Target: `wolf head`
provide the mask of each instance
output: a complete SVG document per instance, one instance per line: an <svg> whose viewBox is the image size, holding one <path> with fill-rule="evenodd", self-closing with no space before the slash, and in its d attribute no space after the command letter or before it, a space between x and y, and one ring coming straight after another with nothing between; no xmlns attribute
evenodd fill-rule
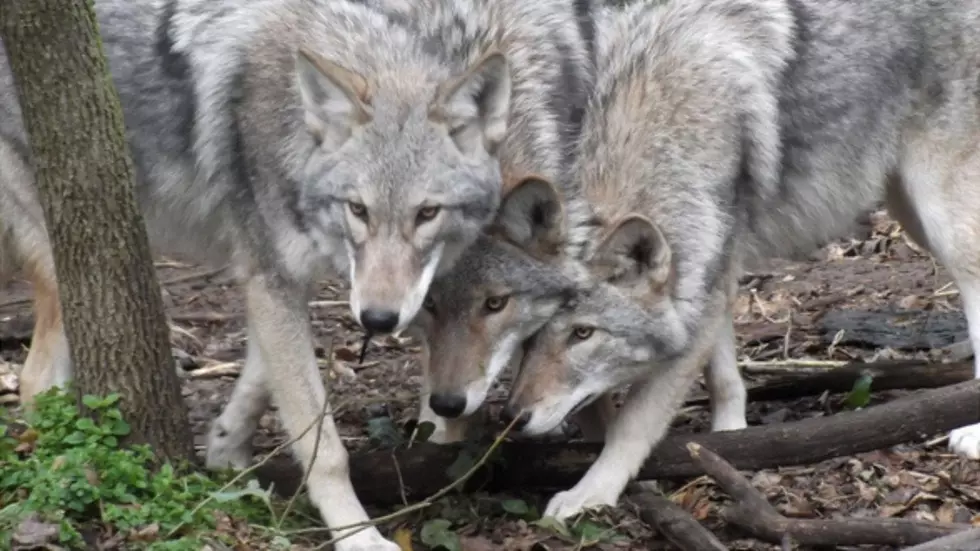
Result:
<svg viewBox="0 0 980 551"><path fill-rule="evenodd" d="M646 217L631 215L621 220L598 247L587 263L591 281L577 290L573 299L560 309L527 343L521 367L512 387L504 416L521 418L518 424L526 434L536 435L551 431L570 415L580 410L600 396L649 372L652 365L672 359L686 347L689 336L676 310L672 294L674 276L671 249L659 228Z"/></svg>
<svg viewBox="0 0 980 551"><path fill-rule="evenodd" d="M526 339L541 327L571 296L582 271L576 263L566 260L560 249L564 242L566 218L558 192L549 182L529 177L506 195L496 221L463 255L453 269L433 284L417 322L422 329L429 349L430 406L436 414L446 417L470 415L483 403L492 384L514 357Z"/></svg>
<svg viewBox="0 0 980 551"><path fill-rule="evenodd" d="M325 224L342 237L349 263L351 283L351 306L354 317L366 330L377 333L401 332L418 313L433 278L448 269L493 218L500 201L501 177L497 149L506 134L511 101L511 82L507 60L498 50L489 51L467 69L430 86L420 83L378 85L349 67L343 67L304 47L296 56L296 71L306 127L317 146L304 171L310 201L323 203ZM419 79L432 78L421 71Z"/></svg>

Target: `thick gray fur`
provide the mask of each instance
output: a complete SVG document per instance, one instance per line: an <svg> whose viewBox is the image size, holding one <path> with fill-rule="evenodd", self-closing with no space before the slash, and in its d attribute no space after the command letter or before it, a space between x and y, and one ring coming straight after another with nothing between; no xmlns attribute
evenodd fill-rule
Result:
<svg viewBox="0 0 980 551"><path fill-rule="evenodd" d="M914 240L925 246L946 266L959 287L974 349L980 347L980 23L980 0L881 0L688 0L630 7L612 18L600 17L597 88L585 118L575 178L600 221L583 256L590 278L529 342L508 405L509 415L522 417L526 433L544 433L583 406L621 385L633 383L625 404L606 430L604 451L580 483L550 500L544 514L564 519L592 506L613 505L663 434L704 363L710 360L709 388L723 405L712 420L715 430L744 428L744 390L736 367L730 303L740 269L758 257L802 255L851 230L857 217L883 199ZM980 424L951 431L950 447L962 455L980 460Z"/></svg>
<svg viewBox="0 0 980 551"><path fill-rule="evenodd" d="M316 366L306 304L313 282L331 268L344 275L351 273L362 304L400 311L399 328L415 315L405 296L426 292L422 267L435 262L439 271L446 271L495 215L506 179L532 174L560 181L586 94L593 82L590 23L574 0L426 0L424 11L414 14L408 3L340 0L97 0L95 5L111 72L122 102L128 138L137 171L137 192L155 252L218 266L229 262L247 290L249 336L246 366L229 403L210 434L208 463L242 467L251 461L250 438L271 397L289 434L295 438L315 419L327 397ZM18 271L34 283L37 316L33 344L20 380L24 399L72 377L61 319L51 253L32 177L30 152L6 55L0 58L0 262L6 276ZM309 470L310 497L333 528L368 519L348 480L346 453L328 414L313 464L315 430L298 440L293 451ZM496 48L504 54L507 70L481 73L467 82L471 90L495 92L494 98L463 94L442 105L436 94L465 76ZM372 526L338 542L339 551L398 549ZM487 106L507 113L501 146L493 140L502 126L473 112ZM428 224L414 223L422 203L443 207ZM354 200L367 206L370 223L360 224L352 213ZM461 120L476 132L453 138L448 126ZM438 262L432 260L433 248L444 251Z"/></svg>

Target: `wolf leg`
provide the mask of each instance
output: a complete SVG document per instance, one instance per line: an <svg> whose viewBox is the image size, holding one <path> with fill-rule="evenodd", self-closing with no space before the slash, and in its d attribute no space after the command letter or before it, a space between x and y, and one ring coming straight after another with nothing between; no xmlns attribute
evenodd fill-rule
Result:
<svg viewBox="0 0 980 551"><path fill-rule="evenodd" d="M35 324L30 347L19 381L21 403L30 407L35 396L51 388L65 385L72 379L72 369L69 346L64 328L59 296L53 268L53 262L48 254L28 258L26 265L28 275L33 287Z"/></svg>
<svg viewBox="0 0 980 551"><path fill-rule="evenodd" d="M645 379L633 384L622 407L608 428L602 452L580 481L570 490L560 492L551 498L543 515L563 520L576 515L587 509L604 506L615 506L626 485L636 474L657 443L662 439L712 350L713 341L702 337L702 342L697 343L690 353L667 366L659 366Z"/></svg>
<svg viewBox="0 0 980 551"><path fill-rule="evenodd" d="M711 426L713 432L735 430L747 428L746 413L747 394L743 379L737 365L736 344L732 314L729 310L718 332L718 338L715 344L712 358L705 373L711 404Z"/></svg>
<svg viewBox="0 0 980 551"><path fill-rule="evenodd" d="M299 289L274 277L254 276L247 282L246 289L248 317L255 320L253 336L262 361L252 364L263 367L262 378L266 383L289 437L295 440L292 451L308 473L308 488L310 499L319 510L325 523L335 537L344 537L333 546L338 551L398 551L400 547L384 538L375 526L363 527L369 517L356 495L349 476L348 454L337 430L315 359L312 333L306 300L307 289ZM325 410L320 425L319 446L316 442L318 419ZM341 528L356 524L360 526L346 529Z"/></svg>
<svg viewBox="0 0 980 551"><path fill-rule="evenodd" d="M252 463L252 448L251 441L262 415L269 409L270 397L263 376L264 370L256 335L256 320L249 318L246 357L244 368L235 386L229 401L218 418L213 423L208 436L206 466L213 469L226 468L245 469Z"/></svg>
<svg viewBox="0 0 980 551"><path fill-rule="evenodd" d="M888 189L888 209L909 232L912 238L929 249L951 274L960 292L964 313L967 319L969 339L973 350L980 350L980 229L980 157L975 150L975 132L966 149L958 139L951 139L948 129L920 136L921 140L908 146L901 177L890 182ZM962 456L980 461L980 423L954 429L949 436L949 449ZM975 377L980 379L980 357L974 355Z"/></svg>

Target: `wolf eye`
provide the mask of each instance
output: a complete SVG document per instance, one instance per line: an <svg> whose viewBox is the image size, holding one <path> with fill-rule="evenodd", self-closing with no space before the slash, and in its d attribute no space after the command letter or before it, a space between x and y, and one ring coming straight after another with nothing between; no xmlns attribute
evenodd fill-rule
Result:
<svg viewBox="0 0 980 551"><path fill-rule="evenodd" d="M580 341L588 340L592 336L594 332L594 327L581 326L575 328L573 332L573 337Z"/></svg>
<svg viewBox="0 0 980 551"><path fill-rule="evenodd" d="M352 201L348 201L348 207L350 211L354 216L363 220L367 218L367 209L364 204Z"/></svg>
<svg viewBox="0 0 980 551"><path fill-rule="evenodd" d="M427 206L419 209L416 220L417 225L430 221L435 218L440 211L440 206Z"/></svg>
<svg viewBox="0 0 980 551"><path fill-rule="evenodd" d="M507 305L509 298L508 296L496 296L487 298L484 305L486 309L490 312L497 312L503 309Z"/></svg>
<svg viewBox="0 0 980 551"><path fill-rule="evenodd" d="M431 312L433 311L435 307L435 303L433 299L429 296L426 296L423 303L423 308Z"/></svg>

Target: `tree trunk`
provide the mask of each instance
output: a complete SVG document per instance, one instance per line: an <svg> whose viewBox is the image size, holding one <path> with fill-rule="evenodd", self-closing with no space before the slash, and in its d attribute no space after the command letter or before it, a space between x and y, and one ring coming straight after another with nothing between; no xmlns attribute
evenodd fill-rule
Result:
<svg viewBox="0 0 980 551"><path fill-rule="evenodd" d="M75 388L83 395L117 392L123 397L121 407L133 430L129 442L149 443L164 459L191 459L193 447L186 409L169 347L169 334L145 228L135 195L133 165L125 136L119 97L109 74L92 0L0 0L0 32L12 69L30 143L37 186L52 246L65 327L74 367Z"/></svg>

